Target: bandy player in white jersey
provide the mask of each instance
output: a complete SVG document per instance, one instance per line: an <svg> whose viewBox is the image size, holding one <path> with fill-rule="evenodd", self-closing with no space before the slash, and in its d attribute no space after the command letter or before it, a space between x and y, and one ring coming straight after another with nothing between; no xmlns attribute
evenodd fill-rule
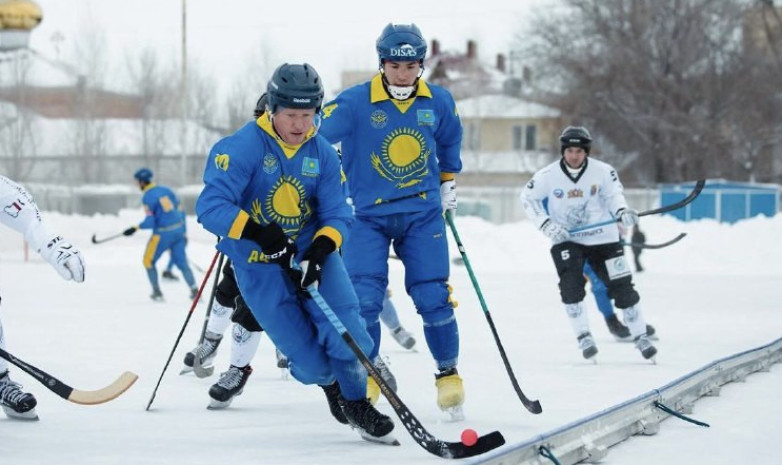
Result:
<svg viewBox="0 0 782 465"><path fill-rule="evenodd" d="M639 303L640 298L633 285L631 271L625 259L617 222L570 234L571 229L617 218L626 227L632 227L639 221L638 211L628 208L623 192L623 187L614 168L607 164L589 157L592 139L588 131L582 127L567 127L560 136L562 158L535 173L520 196L525 212L530 219L552 242L551 254L558 272L560 294L584 358L592 359L598 351L589 329L588 319L583 307L586 280L583 274L584 261L587 261L607 287L609 296L623 313L624 321L629 329L637 347L645 359L652 359L657 351L646 335L646 325Z"/></svg>
<svg viewBox="0 0 782 465"><path fill-rule="evenodd" d="M40 212L32 197L23 187L4 176L0 176L0 207L4 208L0 216L1 223L23 234L26 241L32 249L37 251L66 280L72 280L79 283L84 281L85 271L82 255L78 250L60 236L49 232L42 220ZM22 391L22 386L10 380L8 362L0 357L0 404L7 415L11 418L34 420L38 419L35 409L37 402L33 394ZM0 348L6 350L5 338L1 319L0 322Z"/></svg>

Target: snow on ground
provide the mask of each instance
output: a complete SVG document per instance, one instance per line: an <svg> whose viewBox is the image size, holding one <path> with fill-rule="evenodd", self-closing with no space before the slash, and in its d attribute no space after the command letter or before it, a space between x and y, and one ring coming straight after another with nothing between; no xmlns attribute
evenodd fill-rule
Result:
<svg viewBox="0 0 782 465"><path fill-rule="evenodd" d="M93 390L107 385L125 369L139 373L140 379L126 394L107 404L86 407L63 401L14 366L12 376L38 397L40 422L21 422L0 418L0 463L14 465L41 464L251 464L427 464L442 463L415 444L383 399L378 406L395 419L400 447L381 446L361 441L355 432L331 419L321 389L281 378L270 341L264 338L253 366L255 370L242 396L226 411L207 411L207 390L227 364L229 348L221 345L215 377L206 379L177 375L185 352L193 347L201 330L206 304L197 305L149 413L144 409L190 308L185 284L163 282L166 303L153 303L140 259L148 232L93 246L90 235L110 236L141 220L142 211L127 210L117 215L86 217L45 214L50 227L83 249L87 262L87 281L81 285L65 282L33 252L25 262L21 237L6 228L0 248L1 310L9 351L78 389ZM597 366L582 360L560 302L546 238L525 222L497 226L472 217L457 217L457 227L508 355L525 394L540 401L545 412L536 416L525 411L514 393L465 268L454 265L452 272L462 344L459 369L465 380L467 420L453 424L435 407L434 366L424 344L420 321L404 291L401 263L391 262L391 285L402 322L418 336L418 352L403 351L386 333L382 349L399 381L400 396L429 431L443 440L457 441L462 429L470 427L482 434L500 429L509 444L518 443L661 386L716 359L770 342L782 335L781 246L782 216L722 225L712 221L682 223L668 217L644 217L643 224L649 243L663 242L684 231L689 236L667 249L644 251L642 258L646 271L635 276L647 320L658 328L658 365L645 362L631 344L613 342L588 295L592 328L600 350ZM713 425L708 430L669 418L657 436L634 438L612 449L604 463L645 465L662 463L777 464L782 447L776 441L782 406L777 397L782 383L782 367L774 365L770 373L751 374L746 383L726 384L720 397L701 399L692 416ZM214 255L213 238L190 217L190 260L205 270Z"/></svg>

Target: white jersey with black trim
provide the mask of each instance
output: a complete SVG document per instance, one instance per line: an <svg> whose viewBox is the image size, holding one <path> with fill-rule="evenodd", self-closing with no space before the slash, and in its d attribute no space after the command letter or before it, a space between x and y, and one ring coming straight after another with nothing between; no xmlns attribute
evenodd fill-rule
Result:
<svg viewBox="0 0 782 465"><path fill-rule="evenodd" d="M617 211L627 206L623 193L623 187L614 168L607 163L588 157L584 168L575 178L571 177L561 159L539 170L528 183L521 193L520 198L526 214L536 227L540 228L547 219L557 223L569 230L582 226L613 219ZM593 228L571 234L571 241L585 245L593 245L617 242L621 239L618 227L616 223Z"/></svg>
<svg viewBox="0 0 782 465"><path fill-rule="evenodd" d="M5 176L0 175L0 206L4 210L0 214L0 223L5 225L23 234L26 241L34 251L38 251L44 246L52 236L43 225L40 212L31 195L20 185Z"/></svg>

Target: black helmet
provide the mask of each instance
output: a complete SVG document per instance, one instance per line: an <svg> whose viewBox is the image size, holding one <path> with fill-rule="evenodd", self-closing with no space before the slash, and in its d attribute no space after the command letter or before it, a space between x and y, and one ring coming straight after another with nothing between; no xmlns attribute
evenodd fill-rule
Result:
<svg viewBox="0 0 782 465"><path fill-rule="evenodd" d="M290 64L286 63L279 66L274 72L267 86L268 101L271 112L275 113L279 107L298 109L314 109L319 113L324 95L324 89L320 78L316 70L308 64Z"/></svg>
<svg viewBox="0 0 782 465"><path fill-rule="evenodd" d="M416 61L423 62L427 49L427 44L423 37L419 28L414 24L407 25L403 24L396 25L389 23L382 31L376 42L376 48L381 66L384 61Z"/></svg>
<svg viewBox="0 0 782 465"><path fill-rule="evenodd" d="M565 149L569 147L581 147L588 155L590 152L592 139L590 133L586 128L579 126L567 126L560 135L561 149L561 154L564 154Z"/></svg>
<svg viewBox="0 0 782 465"><path fill-rule="evenodd" d="M254 117L257 118L261 117L266 111L266 107L268 103L268 95L265 91L257 101L256 106L254 112Z"/></svg>

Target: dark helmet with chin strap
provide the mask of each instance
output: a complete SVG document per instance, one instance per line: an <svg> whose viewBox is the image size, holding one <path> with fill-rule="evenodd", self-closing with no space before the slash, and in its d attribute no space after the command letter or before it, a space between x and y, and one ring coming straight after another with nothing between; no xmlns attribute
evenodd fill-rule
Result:
<svg viewBox="0 0 782 465"><path fill-rule="evenodd" d="M310 64L290 64L286 63L279 66L274 72L267 85L268 105L272 114L276 112L279 107L295 109L314 109L316 113L320 111L324 95L324 89L320 78L316 70Z"/></svg>
<svg viewBox="0 0 782 465"><path fill-rule="evenodd" d="M389 23L382 31L376 42L376 47L381 67L384 61L418 61L422 63L425 57L427 49L427 44L419 28L414 24L407 25L403 24L396 25Z"/></svg>
<svg viewBox="0 0 782 465"><path fill-rule="evenodd" d="M561 155L569 147L580 147L585 151L587 155L590 153L592 139L590 133L586 128L579 126L567 126L560 135L561 151Z"/></svg>

